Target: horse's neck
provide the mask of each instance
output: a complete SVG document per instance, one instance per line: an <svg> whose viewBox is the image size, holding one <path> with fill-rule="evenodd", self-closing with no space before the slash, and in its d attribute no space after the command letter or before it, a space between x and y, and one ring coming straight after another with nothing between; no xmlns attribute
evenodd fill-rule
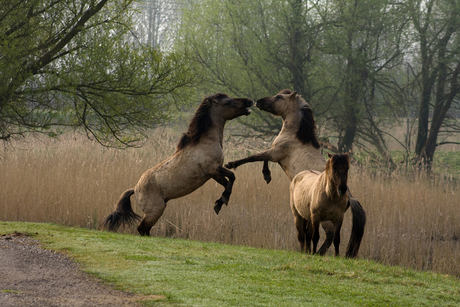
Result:
<svg viewBox="0 0 460 307"><path fill-rule="evenodd" d="M293 113L295 114L290 114L285 117L283 117L283 125L281 131L282 132L292 134L296 134L299 128L300 124L300 119L297 113Z"/></svg>
<svg viewBox="0 0 460 307"><path fill-rule="evenodd" d="M283 124L280 132L274 143L278 143L277 142L296 139L297 137L296 135L299 128L300 123L296 120L290 116L291 117L283 118Z"/></svg>
<svg viewBox="0 0 460 307"><path fill-rule="evenodd" d="M283 119L283 126L279 134L273 142L272 146L280 148L285 152L286 156L282 161L279 161L290 181L300 172L306 170L313 170L321 172L325 170L326 161L324 159L319 149L316 148L310 144L305 144L300 141L297 136L297 132L299 128L300 122L291 117L289 118Z"/></svg>
<svg viewBox="0 0 460 307"><path fill-rule="evenodd" d="M212 124L210 128L207 132L202 138L214 143L214 142L218 142L220 145L222 149L223 146L223 134L224 128L226 121L222 119L213 119L212 117Z"/></svg>

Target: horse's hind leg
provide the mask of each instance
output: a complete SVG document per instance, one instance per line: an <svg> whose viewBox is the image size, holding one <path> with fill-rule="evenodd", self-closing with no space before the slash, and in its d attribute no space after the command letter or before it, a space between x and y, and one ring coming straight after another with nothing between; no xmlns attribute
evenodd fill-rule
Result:
<svg viewBox="0 0 460 307"><path fill-rule="evenodd" d="M215 203L214 209L217 215L219 213L223 204L228 205L229 198L231 194L233 185L235 178L234 173L220 166L219 167L217 171L219 172L211 177L218 182L220 184L225 187L225 189L220 199L218 199ZM227 176L228 180L225 178Z"/></svg>
<svg viewBox="0 0 460 307"><path fill-rule="evenodd" d="M166 204L161 197L154 197L150 199L144 198L143 200L139 201L139 205L145 214L143 219L137 228L138 231L141 236L148 236L151 229L161 216L166 208Z"/></svg>
<svg viewBox="0 0 460 307"><path fill-rule="evenodd" d="M308 241L307 243L307 220L302 217L297 211L295 208L292 208L295 224L297 231L297 237L300 245L300 249L301 253L306 252L310 253L310 249L311 233Z"/></svg>
<svg viewBox="0 0 460 307"><path fill-rule="evenodd" d="M305 237L306 249L307 253L311 253L311 245L313 229L313 224L312 226L311 220L305 220L306 222Z"/></svg>

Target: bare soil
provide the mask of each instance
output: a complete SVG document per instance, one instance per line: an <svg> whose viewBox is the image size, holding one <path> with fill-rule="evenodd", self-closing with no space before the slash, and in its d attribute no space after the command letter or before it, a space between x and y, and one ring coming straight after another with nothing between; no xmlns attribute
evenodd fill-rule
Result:
<svg viewBox="0 0 460 307"><path fill-rule="evenodd" d="M79 269L78 265L64 255L53 251L42 249L37 241L22 234L13 234L0 236L0 306L4 307L21 306L44 306L48 307L61 306L92 306L96 307L103 306L122 306L127 307L142 306L137 302L147 298L118 290L101 283L86 274Z"/></svg>

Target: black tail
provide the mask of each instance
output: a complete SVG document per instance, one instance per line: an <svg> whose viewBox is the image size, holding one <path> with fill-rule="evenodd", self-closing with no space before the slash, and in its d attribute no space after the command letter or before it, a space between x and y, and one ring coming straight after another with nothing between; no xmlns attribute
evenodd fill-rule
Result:
<svg viewBox="0 0 460 307"><path fill-rule="evenodd" d="M132 223L136 221L140 220L141 217L135 213L132 209L130 200L130 196L134 194L134 189L129 189L124 192L118 202L117 202L115 211L106 218L102 225L102 227L114 232L122 225Z"/></svg>
<svg viewBox="0 0 460 307"><path fill-rule="evenodd" d="M349 204L351 205L352 215L352 227L350 239L347 247L346 258L354 258L357 256L360 246L361 242L364 232L366 221L366 214L360 203L355 199L349 196Z"/></svg>

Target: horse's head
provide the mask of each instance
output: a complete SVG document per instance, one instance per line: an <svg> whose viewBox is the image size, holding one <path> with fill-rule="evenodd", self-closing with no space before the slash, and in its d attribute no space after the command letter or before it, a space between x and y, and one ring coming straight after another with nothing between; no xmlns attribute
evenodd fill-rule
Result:
<svg viewBox="0 0 460 307"><path fill-rule="evenodd" d="M197 144L203 135L207 133L214 125L224 125L226 120L229 120L244 115L248 115L252 112L248 108L252 106L253 102L252 100L244 98L232 98L225 94L221 93L218 93L204 98L191 121L187 132L183 134L177 146L176 151L178 151L184 148L189 144Z"/></svg>
<svg viewBox="0 0 460 307"><path fill-rule="evenodd" d="M259 109L273 114L284 118L290 114L299 112L302 106L301 105L306 103L297 93L292 91L288 89L284 89L274 96L262 98L257 101L256 105Z"/></svg>
<svg viewBox="0 0 460 307"><path fill-rule="evenodd" d="M253 101L251 99L243 98L232 98L225 94L221 93L216 94L212 95L207 98L215 112L219 114L222 118L226 120L230 120L243 115L249 115L252 111L248 108L253 105Z"/></svg>
<svg viewBox="0 0 460 307"><path fill-rule="evenodd" d="M291 124L297 125L296 137L304 144L310 144L316 148L321 148L316 137L316 124L314 119L312 110L307 102L299 95L294 90L294 92L288 89L284 89L274 96L262 98L257 101L256 106L261 110L266 111L275 115L283 117L283 125L288 118Z"/></svg>
<svg viewBox="0 0 460 307"><path fill-rule="evenodd" d="M346 194L348 189L347 184L348 173L350 161L347 153L343 154L336 154L332 155L328 152L329 159L326 165L326 172L329 178L334 184L337 189L338 195L342 196Z"/></svg>

